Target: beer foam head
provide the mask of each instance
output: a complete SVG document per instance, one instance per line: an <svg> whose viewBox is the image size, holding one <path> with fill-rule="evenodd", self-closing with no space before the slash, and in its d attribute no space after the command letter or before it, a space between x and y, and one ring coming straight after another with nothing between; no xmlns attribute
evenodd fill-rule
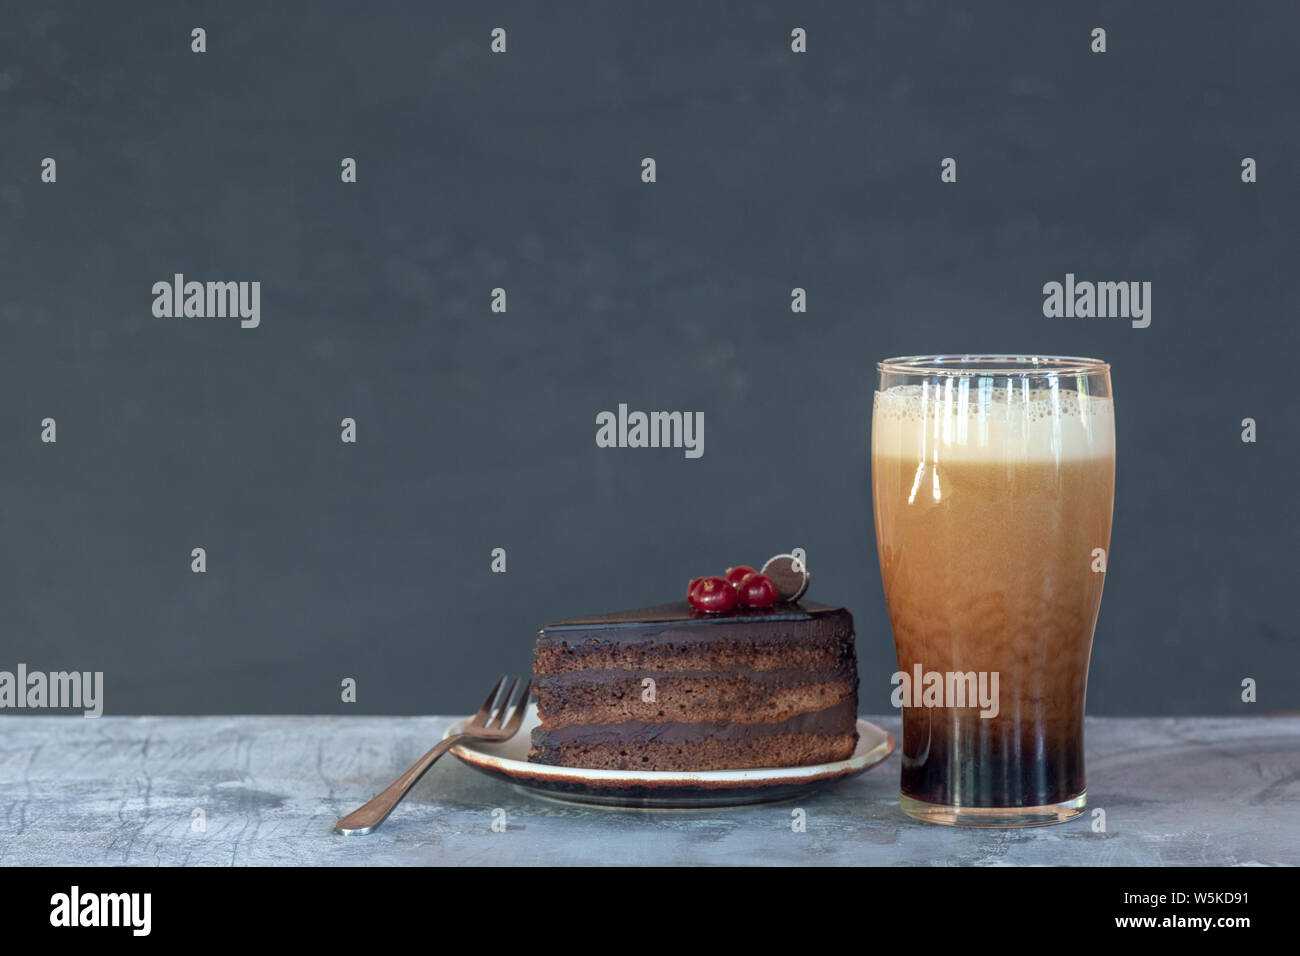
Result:
<svg viewBox="0 0 1300 956"><path fill-rule="evenodd" d="M1114 456L1113 400L1071 390L1052 389L993 388L989 379L957 379L953 385L902 385L875 393L873 405L872 454L913 460L990 462L1023 461L1061 461Z"/></svg>

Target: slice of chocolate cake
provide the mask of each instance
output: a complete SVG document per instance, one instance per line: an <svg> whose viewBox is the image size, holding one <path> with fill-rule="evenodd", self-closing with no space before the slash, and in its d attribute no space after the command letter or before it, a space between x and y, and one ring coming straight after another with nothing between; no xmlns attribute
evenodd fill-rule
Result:
<svg viewBox="0 0 1300 956"><path fill-rule="evenodd" d="M530 761L582 768L669 771L735 769L805 765L847 759L856 747L857 674L852 615L847 610L811 603L780 603L768 608L740 608L723 615L708 614L682 602L546 625L537 636L533 666L540 724L532 733Z"/></svg>

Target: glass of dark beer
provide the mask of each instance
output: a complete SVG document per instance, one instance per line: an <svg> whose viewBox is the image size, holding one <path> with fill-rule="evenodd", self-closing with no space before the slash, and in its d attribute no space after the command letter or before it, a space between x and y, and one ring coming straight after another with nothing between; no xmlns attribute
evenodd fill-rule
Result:
<svg viewBox="0 0 1300 956"><path fill-rule="evenodd" d="M901 808L914 818L940 824L985 827L1031 826L1062 822L1085 807L1084 722L1087 674L1109 550L1115 471L1114 415L1108 365L1097 359L998 355L932 355L881 361L872 418L871 471L878 553L899 666L895 699L903 704Z"/></svg>

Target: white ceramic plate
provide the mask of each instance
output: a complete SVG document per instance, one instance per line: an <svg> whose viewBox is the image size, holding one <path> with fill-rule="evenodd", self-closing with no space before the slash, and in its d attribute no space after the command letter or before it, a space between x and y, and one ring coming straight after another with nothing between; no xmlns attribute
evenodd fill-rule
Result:
<svg viewBox="0 0 1300 956"><path fill-rule="evenodd" d="M858 718L859 741L853 755L844 761L809 766L690 772L632 771L562 767L527 762L531 731L539 723L535 704L530 704L521 729L513 738L498 744L471 741L456 745L450 752L472 768L545 797L571 802L609 806L649 808L697 808L760 803L796 797L867 770L885 760L897 747L893 736L873 723ZM462 732L468 717L451 724L443 738Z"/></svg>

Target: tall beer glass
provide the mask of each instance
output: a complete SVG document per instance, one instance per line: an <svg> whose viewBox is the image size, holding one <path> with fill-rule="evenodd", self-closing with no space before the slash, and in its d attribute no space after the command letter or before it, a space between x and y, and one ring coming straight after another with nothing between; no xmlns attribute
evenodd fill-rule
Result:
<svg viewBox="0 0 1300 956"><path fill-rule="evenodd" d="M1115 458L1113 405L1107 364L1096 359L997 355L934 355L891 359L879 364L879 385L872 408L871 469L878 554L899 665L894 699L903 703L901 806L912 817L941 824L992 827L1061 823L1085 807L1084 714L1090 651L1102 592L1112 518Z"/></svg>

